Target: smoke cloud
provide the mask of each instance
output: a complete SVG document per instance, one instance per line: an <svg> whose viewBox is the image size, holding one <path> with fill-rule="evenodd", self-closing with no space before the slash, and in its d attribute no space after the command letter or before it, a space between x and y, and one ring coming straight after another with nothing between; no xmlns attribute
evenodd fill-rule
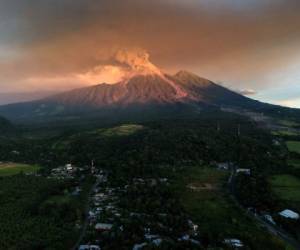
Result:
<svg viewBox="0 0 300 250"><path fill-rule="evenodd" d="M150 53L152 61L165 71L173 73L181 69L186 69L214 81L221 81L236 89L252 89L259 92L283 85L286 81L291 82L299 76L298 69L290 70L300 59L300 2L296 0L246 0L242 1L226 0L221 1L213 0L155 0L151 1L133 0L71 0L1 0L0 8L0 92L58 89L66 89L84 85L105 82L114 82L123 77L131 70L146 64L149 70L148 55L142 53L137 60L126 54L118 54L119 60L114 57L120 49L127 48L131 51L141 47ZM271 77L279 72L284 76L279 79Z"/></svg>

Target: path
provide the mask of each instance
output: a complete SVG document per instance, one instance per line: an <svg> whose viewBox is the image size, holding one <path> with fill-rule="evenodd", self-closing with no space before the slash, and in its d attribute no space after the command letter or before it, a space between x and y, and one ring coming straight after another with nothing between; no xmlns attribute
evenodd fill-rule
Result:
<svg viewBox="0 0 300 250"><path fill-rule="evenodd" d="M85 218L81 231L80 236L79 234L78 239L77 241L73 247L72 250L77 250L84 237L86 233L87 228L89 223L89 214L91 199L92 193L93 191L99 183L100 180L98 179L96 179L95 183L93 185L90 189L88 194L88 198L86 203L85 205L84 214Z"/></svg>

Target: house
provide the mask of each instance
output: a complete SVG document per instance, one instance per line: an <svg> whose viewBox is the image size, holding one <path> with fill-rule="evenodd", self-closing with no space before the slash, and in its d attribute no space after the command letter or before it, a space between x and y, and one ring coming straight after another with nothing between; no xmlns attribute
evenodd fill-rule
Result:
<svg viewBox="0 0 300 250"><path fill-rule="evenodd" d="M196 233L197 235L198 227L199 229L198 225L193 223L192 220L188 220L188 224L191 229L195 235Z"/></svg>
<svg viewBox="0 0 300 250"><path fill-rule="evenodd" d="M299 214L291 210L287 209L284 210L280 212L279 211L279 215L285 218L297 220L299 219Z"/></svg>
<svg viewBox="0 0 300 250"><path fill-rule="evenodd" d="M159 246L162 242L163 240L160 238L152 240L152 242L155 246Z"/></svg>
<svg viewBox="0 0 300 250"><path fill-rule="evenodd" d="M67 170L68 171L72 171L73 169L72 164L66 164L65 167Z"/></svg>
<svg viewBox="0 0 300 250"><path fill-rule="evenodd" d="M95 218L96 218L96 213L92 212L94 211L90 211L88 212L88 216L90 219Z"/></svg>
<svg viewBox="0 0 300 250"><path fill-rule="evenodd" d="M145 241L144 243L138 244L136 244L134 245L132 250L139 250L148 245L147 244Z"/></svg>
<svg viewBox="0 0 300 250"><path fill-rule="evenodd" d="M145 239L150 240L156 239L159 238L159 235L156 235L146 234L144 235Z"/></svg>
<svg viewBox="0 0 300 250"><path fill-rule="evenodd" d="M190 238L190 235L186 234L176 240L180 241L184 241L191 242L191 243L199 246L200 245L201 245L200 241Z"/></svg>
<svg viewBox="0 0 300 250"><path fill-rule="evenodd" d="M240 248L244 246L244 244L238 239L225 239L224 242L226 245L236 248Z"/></svg>
<svg viewBox="0 0 300 250"><path fill-rule="evenodd" d="M101 250L100 246L96 245L80 245L78 249L79 250Z"/></svg>
<svg viewBox="0 0 300 250"><path fill-rule="evenodd" d="M228 170L229 168L229 163L217 163L217 168L220 170Z"/></svg>
<svg viewBox="0 0 300 250"><path fill-rule="evenodd" d="M191 237L187 234L184 235L176 240L180 241L188 241L190 238Z"/></svg>
<svg viewBox="0 0 300 250"><path fill-rule="evenodd" d="M95 225L95 229L99 231L107 231L111 230L113 226L112 224L102 223L98 223Z"/></svg>
<svg viewBox="0 0 300 250"><path fill-rule="evenodd" d="M168 178L161 178L158 180L162 183L167 183L168 182Z"/></svg>
<svg viewBox="0 0 300 250"><path fill-rule="evenodd" d="M78 185L72 193L72 195L77 196L79 195L82 190L81 189Z"/></svg>
<svg viewBox="0 0 300 250"><path fill-rule="evenodd" d="M242 174L250 175L251 174L251 170L250 169L246 169L240 168L235 171L238 173L244 173Z"/></svg>

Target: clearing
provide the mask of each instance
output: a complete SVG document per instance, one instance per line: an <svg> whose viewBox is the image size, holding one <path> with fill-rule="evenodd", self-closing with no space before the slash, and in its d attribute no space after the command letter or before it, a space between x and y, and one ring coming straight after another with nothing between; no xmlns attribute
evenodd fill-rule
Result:
<svg viewBox="0 0 300 250"><path fill-rule="evenodd" d="M129 136L139 131L140 131L145 128L141 125L133 124L125 124L120 126L104 129L100 129L96 131L99 134L106 137L121 136Z"/></svg>
<svg viewBox="0 0 300 250"><path fill-rule="evenodd" d="M274 191L278 196L281 200L285 201L300 202L300 179L294 176L286 174L287 175L282 174L284 175L275 175L270 178L270 181Z"/></svg>
<svg viewBox="0 0 300 250"><path fill-rule="evenodd" d="M37 165L31 165L19 163L7 162L1 162L0 165L0 176L6 176L15 175L21 173L21 172L26 173L34 173L36 172L41 168Z"/></svg>
<svg viewBox="0 0 300 250"><path fill-rule="evenodd" d="M289 151L299 153L300 155L300 141L287 141L286 143L289 150Z"/></svg>

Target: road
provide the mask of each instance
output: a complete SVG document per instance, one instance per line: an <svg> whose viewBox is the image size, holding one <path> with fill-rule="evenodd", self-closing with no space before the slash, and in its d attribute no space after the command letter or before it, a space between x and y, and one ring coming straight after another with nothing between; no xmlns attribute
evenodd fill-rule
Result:
<svg viewBox="0 0 300 250"><path fill-rule="evenodd" d="M89 223L89 214L91 199L93 190L96 188L99 183L99 179L96 179L95 183L92 186L89 191L88 196L87 202L86 202L84 211L84 215L85 217L84 222L82 226L80 236L79 234L77 242L74 245L72 249L73 250L77 250L84 237L86 233L87 228Z"/></svg>
<svg viewBox="0 0 300 250"><path fill-rule="evenodd" d="M264 220L263 218L256 214L245 209L238 201L235 195L235 184L236 172L236 168L235 166L231 166L231 173L228 179L228 186L231 194L234 200L240 208L244 210L249 216L259 223L262 227L267 229L270 233L280 238L286 243L289 245L293 246L296 250L300 250L300 243L293 238L286 232L282 229L277 226L270 223Z"/></svg>

